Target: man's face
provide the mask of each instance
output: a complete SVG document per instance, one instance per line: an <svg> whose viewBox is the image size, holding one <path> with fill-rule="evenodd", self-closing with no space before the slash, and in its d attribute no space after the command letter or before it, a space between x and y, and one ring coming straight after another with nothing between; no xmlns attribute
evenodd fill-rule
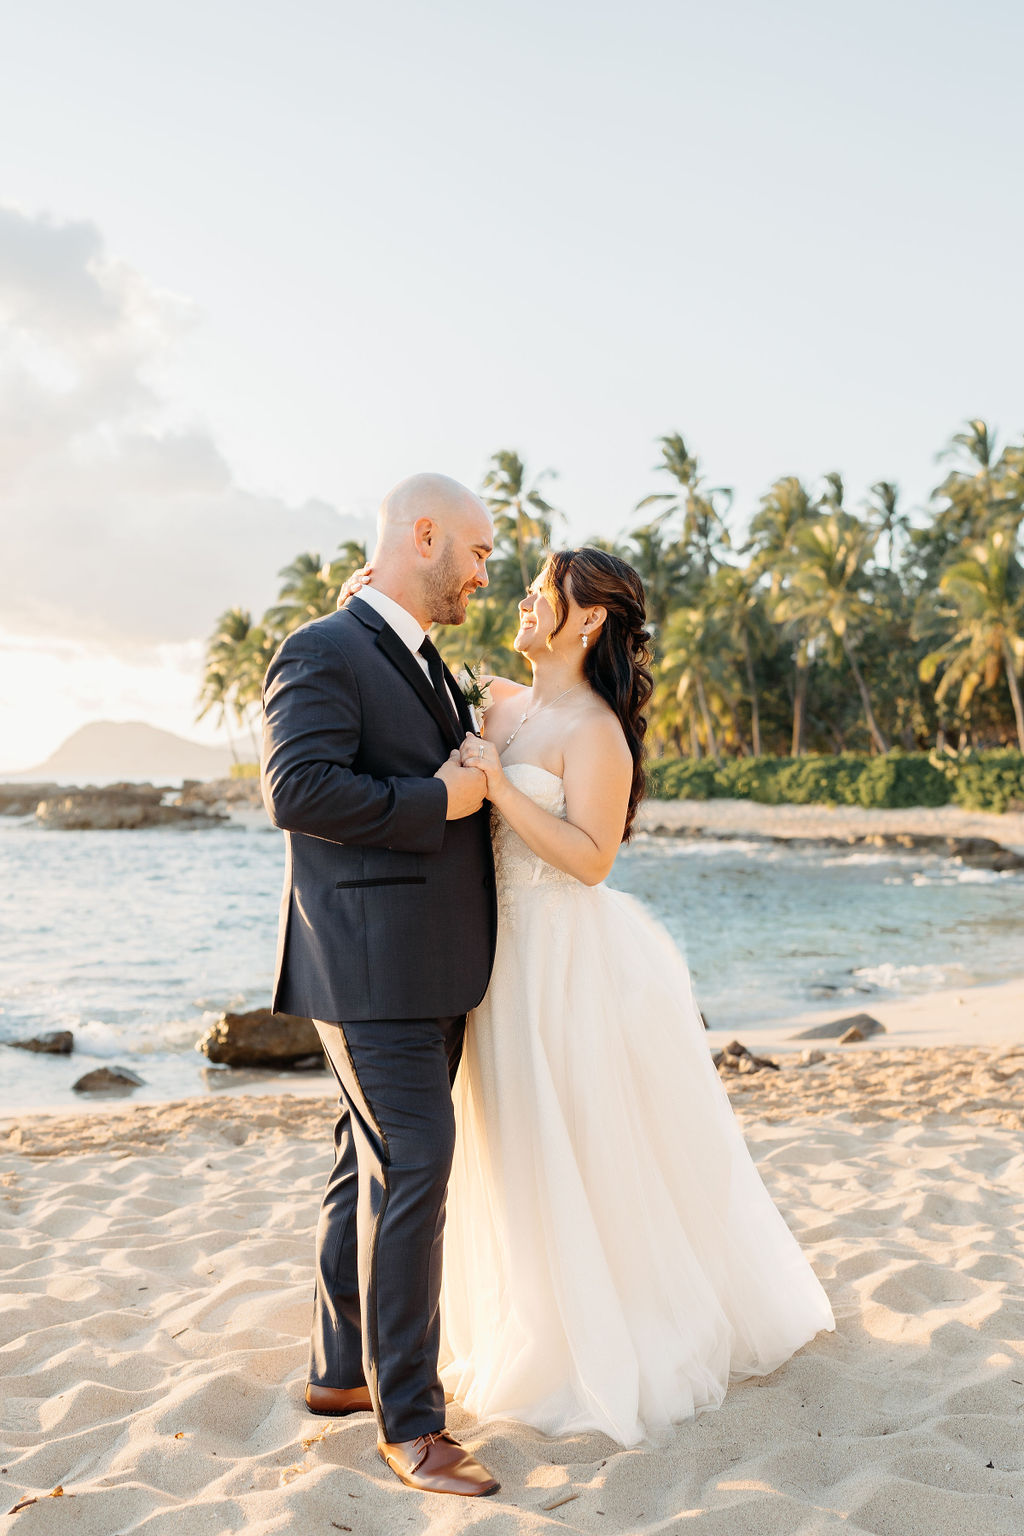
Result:
<svg viewBox="0 0 1024 1536"><path fill-rule="evenodd" d="M489 518L482 510L478 513L471 513L446 532L440 552L431 565L425 582L425 596L431 623L458 625L465 621L469 601L477 589L487 585L486 561L493 549L493 536Z"/></svg>

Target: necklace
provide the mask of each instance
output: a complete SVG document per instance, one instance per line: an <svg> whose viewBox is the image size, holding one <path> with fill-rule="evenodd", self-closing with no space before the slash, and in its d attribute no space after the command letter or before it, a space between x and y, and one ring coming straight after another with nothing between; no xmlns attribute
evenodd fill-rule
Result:
<svg viewBox="0 0 1024 1536"><path fill-rule="evenodd" d="M583 685L581 682L571 686L553 700L539 706L531 713L529 709L524 711L517 725L507 738L505 744L506 748L510 745L525 723L543 710L558 702L570 692Z"/></svg>

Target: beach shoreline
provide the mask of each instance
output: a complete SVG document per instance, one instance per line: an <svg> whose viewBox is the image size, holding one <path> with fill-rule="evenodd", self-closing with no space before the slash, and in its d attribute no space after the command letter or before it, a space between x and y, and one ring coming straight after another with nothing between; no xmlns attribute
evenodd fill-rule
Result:
<svg viewBox="0 0 1024 1536"><path fill-rule="evenodd" d="M881 834L988 839L1014 852L1024 854L1024 812L995 813L970 811L954 805L884 809L823 805L765 804L748 800L716 798L707 800L645 800L639 809L635 830L655 835L670 835L690 831L708 836L744 836L791 839L858 838Z"/></svg>

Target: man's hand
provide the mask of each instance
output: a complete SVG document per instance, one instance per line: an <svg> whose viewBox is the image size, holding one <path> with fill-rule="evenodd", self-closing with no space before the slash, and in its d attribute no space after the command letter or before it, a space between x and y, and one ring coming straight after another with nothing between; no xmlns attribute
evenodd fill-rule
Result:
<svg viewBox="0 0 1024 1536"><path fill-rule="evenodd" d="M445 783L447 790L447 805L446 820L457 820L473 814L482 806L487 788L486 776L475 767L464 767L460 765L460 754L456 749L434 775Z"/></svg>

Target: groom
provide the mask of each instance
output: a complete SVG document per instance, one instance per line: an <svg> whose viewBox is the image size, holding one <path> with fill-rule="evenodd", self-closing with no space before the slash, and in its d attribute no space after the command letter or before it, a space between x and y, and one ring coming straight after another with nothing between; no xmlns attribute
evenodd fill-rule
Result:
<svg viewBox="0 0 1024 1536"><path fill-rule="evenodd" d="M335 1166L326 1187L317 1230L316 1277L307 1405L313 1413L337 1416L371 1408L377 1417L379 1453L405 1484L416 1489L465 1495L492 1494L496 1480L445 1431L445 1396L438 1376L439 1310L445 1201L455 1137L451 1087L461 1054L466 1015L486 991L494 952L496 909L484 775L459 765L457 748L473 726L467 704L425 633L432 623L461 624L475 589L486 585L493 535L489 512L469 490L447 477L422 473L400 483L383 502L371 586L340 611L304 626L286 639L268 669L264 693L263 795L272 821L288 835L273 1009L313 1018L340 1087Z"/></svg>

